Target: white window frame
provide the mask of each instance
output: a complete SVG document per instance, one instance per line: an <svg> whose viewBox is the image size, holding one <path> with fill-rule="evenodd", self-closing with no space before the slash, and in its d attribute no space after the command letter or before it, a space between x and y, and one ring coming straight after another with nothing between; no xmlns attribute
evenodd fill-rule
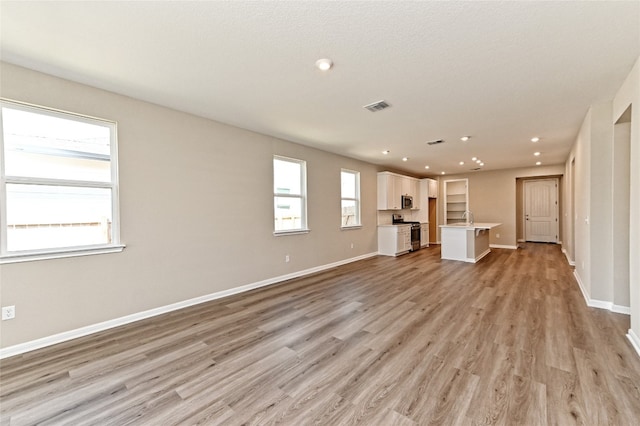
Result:
<svg viewBox="0 0 640 426"><path fill-rule="evenodd" d="M36 178L17 176L6 176L5 171L3 119L2 113L0 109L0 264L69 257L108 253L121 252L125 247L120 241L119 196L117 150L117 122L21 102L0 97L0 108L5 107L28 112L108 127L110 131L110 160L111 182L99 182L49 178ZM105 244L15 251L7 252L7 184L20 184L66 186L110 189L112 204L111 243Z"/></svg>
<svg viewBox="0 0 640 426"><path fill-rule="evenodd" d="M275 160L293 163L299 165L300 169L300 194L295 194L279 192L274 188L274 222L274 236L308 233L309 231L307 217L307 180L306 161L282 156L274 154L272 164L274 168L273 171L272 176L275 180ZM275 230L275 222L276 212L275 201L276 197L292 198L301 200L301 226L297 228L282 230ZM272 189L274 186L272 183Z"/></svg>
<svg viewBox="0 0 640 426"><path fill-rule="evenodd" d="M361 207L360 180L360 173L361 172L342 168L340 176L341 177L340 182L341 186L340 187L341 198L340 209L340 221L342 229L349 229L360 228L362 227L361 216ZM342 206L342 201L355 201L356 211L356 223L351 225L343 225ZM344 197L342 193L342 174L344 173L351 174L355 176L355 198L348 197Z"/></svg>

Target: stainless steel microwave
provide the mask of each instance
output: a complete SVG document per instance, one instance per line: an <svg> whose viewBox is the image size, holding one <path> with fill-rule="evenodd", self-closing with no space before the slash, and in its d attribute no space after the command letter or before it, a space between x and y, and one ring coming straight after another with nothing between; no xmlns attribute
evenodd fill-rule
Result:
<svg viewBox="0 0 640 426"><path fill-rule="evenodd" d="M402 209L409 209L413 208L413 197L411 196L402 195L401 200Z"/></svg>

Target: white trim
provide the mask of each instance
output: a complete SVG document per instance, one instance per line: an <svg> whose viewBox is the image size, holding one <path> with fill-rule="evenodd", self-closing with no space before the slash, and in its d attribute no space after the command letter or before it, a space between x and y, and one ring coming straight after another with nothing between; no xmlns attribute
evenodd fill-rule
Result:
<svg viewBox="0 0 640 426"><path fill-rule="evenodd" d="M41 260L46 260L62 258L84 256L101 254L118 253L123 251L126 246L122 244L114 245L96 247L76 248L53 250L48 250L36 252L20 253L9 254L0 256L0 264L16 263Z"/></svg>
<svg viewBox="0 0 640 426"><path fill-rule="evenodd" d="M627 315L631 315L631 311L630 307L626 306L612 304L612 308L610 310L613 312Z"/></svg>
<svg viewBox="0 0 640 426"><path fill-rule="evenodd" d="M517 239L517 242L520 243L524 243L527 241L524 239Z"/></svg>
<svg viewBox="0 0 640 426"><path fill-rule="evenodd" d="M640 356L640 339L631 328L628 331L627 337L633 347L639 356Z"/></svg>
<svg viewBox="0 0 640 426"><path fill-rule="evenodd" d="M564 248L562 248L562 252L565 256L567 260L569 265L571 266L575 266L575 261L571 260L569 257L567 250Z"/></svg>
<svg viewBox="0 0 640 426"><path fill-rule="evenodd" d="M343 231L354 230L362 229L363 227L363 225L351 225L349 226L341 226L341 228L339 228Z"/></svg>
<svg viewBox="0 0 640 426"><path fill-rule="evenodd" d="M490 244L490 248L496 248L507 249L511 249L515 250L518 249L518 246L510 245L491 244Z"/></svg>
<svg viewBox="0 0 640 426"><path fill-rule="evenodd" d="M101 244L97 247L75 246L69 248L41 250L37 249L32 249L20 251L8 251L6 232L0 232L0 264L35 260L118 252L125 247L121 245L120 234L119 181L118 172L118 129L117 122L49 107L32 104L0 97L0 107L57 119L66 120L109 129L109 161L110 179L106 181L90 181L42 177L20 176L7 176L4 161L0 161L0 227L3 231L7 229L6 215L7 185L11 184L28 185L40 185L85 188L97 188L110 190L111 202L111 239L109 244ZM4 148L4 136L0 133L0 153ZM4 125L2 112L0 110L0 124Z"/></svg>
<svg viewBox="0 0 640 426"><path fill-rule="evenodd" d="M474 264L483 258L491 252L490 248L489 248L475 258L473 261Z"/></svg>
<svg viewBox="0 0 640 426"><path fill-rule="evenodd" d="M587 306L601 309L605 309L615 313L630 315L630 307L616 305L612 302L593 299L588 295L578 274L574 270L573 274L578 284Z"/></svg>
<svg viewBox="0 0 640 426"><path fill-rule="evenodd" d="M148 310L68 331L0 349L0 359L6 358L88 335L173 311L240 293L322 271L343 265L376 256L374 252L311 268L233 288Z"/></svg>
<svg viewBox="0 0 640 426"><path fill-rule="evenodd" d="M296 235L303 234L307 234L312 230L308 229L301 229L299 230L292 230L278 231L274 231L273 235L276 236Z"/></svg>
<svg viewBox="0 0 640 426"><path fill-rule="evenodd" d="M590 299L584 287L579 275L577 273L574 269L573 274L573 275L577 282L583 296L585 300L585 302L589 307L589 301Z"/></svg>

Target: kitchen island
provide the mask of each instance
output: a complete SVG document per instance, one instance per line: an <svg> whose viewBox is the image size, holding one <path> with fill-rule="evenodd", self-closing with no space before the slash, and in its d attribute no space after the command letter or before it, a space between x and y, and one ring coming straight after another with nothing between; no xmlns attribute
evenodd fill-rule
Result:
<svg viewBox="0 0 640 426"><path fill-rule="evenodd" d="M454 260L475 263L490 253L489 240L489 235L490 229L500 226L500 223L454 223L456 224L440 225L441 231L441 259Z"/></svg>

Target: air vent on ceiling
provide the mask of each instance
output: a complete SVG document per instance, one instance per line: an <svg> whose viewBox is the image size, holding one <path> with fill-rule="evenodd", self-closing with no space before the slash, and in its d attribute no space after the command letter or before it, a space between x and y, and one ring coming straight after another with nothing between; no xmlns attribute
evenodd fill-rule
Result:
<svg viewBox="0 0 640 426"><path fill-rule="evenodd" d="M427 142L428 145L434 145L444 143L444 140L440 139L441 140L438 140Z"/></svg>
<svg viewBox="0 0 640 426"><path fill-rule="evenodd" d="M469 169L472 171L477 171L482 169L479 167L477 168Z"/></svg>
<svg viewBox="0 0 640 426"><path fill-rule="evenodd" d="M381 100L364 106L364 108L372 112L376 112L387 108L391 106L386 102L387 101Z"/></svg>

